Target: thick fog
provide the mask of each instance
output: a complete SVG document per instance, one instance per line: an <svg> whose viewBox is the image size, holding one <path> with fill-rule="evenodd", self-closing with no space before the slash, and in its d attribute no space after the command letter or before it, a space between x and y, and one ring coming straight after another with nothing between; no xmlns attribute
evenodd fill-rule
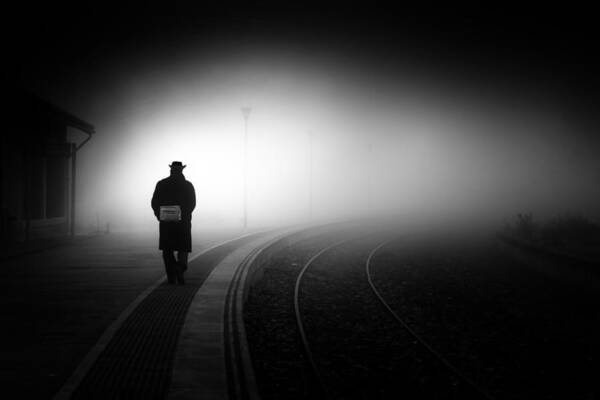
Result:
<svg viewBox="0 0 600 400"><path fill-rule="evenodd" d="M168 175L170 161L179 160L187 165L183 174L195 186L198 203L192 219L195 227L237 226L242 224L244 177L247 173L249 228L327 219L364 217L372 214L411 218L449 218L466 223L500 224L520 211L545 217L568 212L597 217L600 194L598 163L594 155L599 146L586 129L574 124L557 92L521 83L509 85L453 77L395 62L393 66L361 63L344 53L236 45L207 48L192 46L163 58L159 53L123 56L108 63L92 77L80 76L75 82L80 92L78 102L64 105L94 124L97 132L78 154L78 183L77 212L81 230L109 223L112 230L154 230L156 223L149 203L156 182ZM253 108L248 118L247 161L244 165L244 105Z"/></svg>

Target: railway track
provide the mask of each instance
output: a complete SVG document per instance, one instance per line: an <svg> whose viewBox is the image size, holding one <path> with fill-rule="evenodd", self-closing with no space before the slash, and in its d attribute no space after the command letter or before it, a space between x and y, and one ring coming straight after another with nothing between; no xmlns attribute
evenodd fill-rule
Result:
<svg viewBox="0 0 600 400"><path fill-rule="evenodd" d="M589 396L594 390L589 343L595 342L590 321L597 313L595 292L588 292L537 276L509 258L486 241L465 244L462 237L453 242L441 241L436 237L413 237L402 244L402 251L396 253L394 242L378 240L390 235L340 241L341 236L333 231L327 240L312 237L272 255L272 260L263 264L265 274L256 284L245 306L248 313L245 320L258 387L265 398L424 398L485 399L508 396L564 398L574 391ZM576 331L567 328L556 309L563 310L580 329ZM556 350L573 362L568 365L552 358ZM574 339L566 346L563 337ZM570 307L582 312L569 314Z"/></svg>
<svg viewBox="0 0 600 400"><path fill-rule="evenodd" d="M310 365L315 378L320 388L325 395L327 392L327 386L320 374L308 341L301 314L299 298L300 294L300 285L305 273L313 262L326 252L348 241L349 240L343 240L326 247L319 251L308 260L301 270L296 280L294 288L294 307L295 317L302 342L305 354Z"/></svg>
<svg viewBox="0 0 600 400"><path fill-rule="evenodd" d="M476 393L476 397L488 399L493 399L490 395L462 372L418 334L395 312L375 286L371 274L374 255L391 241L387 240L379 243L369 251L364 264L365 277L373 296L385 310L387 315L391 317L396 322L413 338L415 343L423 348L444 366L447 372L459 379L462 383L470 388L472 392ZM296 279L294 290L294 308L295 318L305 355L323 398L329 398L334 397L331 392L318 364L309 339L304 321L300 299L301 293L300 289L309 269L316 264L319 259L332 250L352 241L342 240L319 250L303 265Z"/></svg>
<svg viewBox="0 0 600 400"><path fill-rule="evenodd" d="M257 386L244 322L243 309L244 302L248 295L254 270L264 257L268 257L268 252L273 250L279 246L285 246L294 241L294 236L302 234L303 230L290 230L282 233L273 239L256 248L238 265L228 288L224 314L224 329L225 355L227 367L229 398L239 400L259 400L260 396Z"/></svg>
<svg viewBox="0 0 600 400"><path fill-rule="evenodd" d="M419 342L425 348L454 374L460 378L464 382L476 390L484 398L490 400L494 398L461 371L445 357L435 349L420 335L414 330L410 326L398 313L396 313L382 295L373 282L371 271L372 260L377 252L391 241L387 240L378 244L369 254L365 263L365 271L368 283L372 291L383 306L395 320Z"/></svg>

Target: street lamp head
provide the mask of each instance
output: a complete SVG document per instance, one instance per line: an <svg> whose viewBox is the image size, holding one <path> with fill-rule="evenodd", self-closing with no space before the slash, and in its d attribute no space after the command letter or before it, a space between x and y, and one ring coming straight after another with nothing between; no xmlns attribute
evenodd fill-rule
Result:
<svg viewBox="0 0 600 400"><path fill-rule="evenodd" d="M242 107L241 110L245 119L248 119L249 116L251 111L251 107L247 106L246 107Z"/></svg>

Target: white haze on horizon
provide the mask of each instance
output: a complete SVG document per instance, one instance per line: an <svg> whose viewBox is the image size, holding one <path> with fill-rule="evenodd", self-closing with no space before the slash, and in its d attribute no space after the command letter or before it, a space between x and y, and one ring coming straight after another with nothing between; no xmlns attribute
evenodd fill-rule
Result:
<svg viewBox="0 0 600 400"><path fill-rule="evenodd" d="M107 105L115 95L115 106L104 111L97 104L90 113L98 131L78 156L78 215L82 229L109 221L113 230L150 230L156 223L149 205L155 183L169 174L168 163L177 159L187 164L184 174L195 186L198 204L192 220L195 226L238 226L242 221L244 121L239 107L252 106L248 129L248 206L250 227L267 226L305 222L309 212L309 131L313 138L313 209L315 218L341 218L362 216L374 213L410 218L454 216L456 220L497 224L520 211L543 217L572 211L598 218L599 182L589 159L579 160L573 156L582 145L571 139L570 129L551 101L523 101L513 98L440 90L434 83L398 73L398 78L387 85L352 72L343 74L339 64L307 58L239 55L206 58L205 62L178 65L167 72L151 68L115 83L121 94L98 92L96 102Z"/></svg>

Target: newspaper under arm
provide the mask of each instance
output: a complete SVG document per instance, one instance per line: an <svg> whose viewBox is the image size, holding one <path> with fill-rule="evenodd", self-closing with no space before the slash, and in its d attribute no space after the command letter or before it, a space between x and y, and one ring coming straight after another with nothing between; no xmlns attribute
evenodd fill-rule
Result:
<svg viewBox="0 0 600 400"><path fill-rule="evenodd" d="M171 205L167 206L160 206L160 215L159 217L160 221L169 222L176 222L181 221L181 209L179 205Z"/></svg>

